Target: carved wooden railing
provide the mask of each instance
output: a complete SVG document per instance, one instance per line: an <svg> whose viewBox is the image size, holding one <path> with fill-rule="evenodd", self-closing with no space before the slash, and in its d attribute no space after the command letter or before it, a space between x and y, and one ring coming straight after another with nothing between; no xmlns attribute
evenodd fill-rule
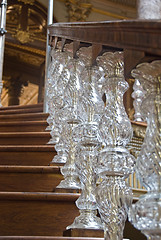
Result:
<svg viewBox="0 0 161 240"><path fill-rule="evenodd" d="M108 51L124 51L124 70L125 78L128 79L131 77L131 70L135 68L137 64L154 60L161 58L161 21L137 20L127 21L103 22L81 23L57 23L49 26L50 45L55 47L58 40L62 40L62 50L66 40L73 41L73 56L75 56L76 52L82 44L86 43L92 45L92 61L94 65L96 58L99 54L105 50ZM133 127L134 131L134 136L129 146L133 148L134 154L140 150L143 140L146 128L146 124L143 124L132 122ZM130 176L129 181L130 185L133 187L134 197L137 197L141 194L146 192L140 185L134 174Z"/></svg>

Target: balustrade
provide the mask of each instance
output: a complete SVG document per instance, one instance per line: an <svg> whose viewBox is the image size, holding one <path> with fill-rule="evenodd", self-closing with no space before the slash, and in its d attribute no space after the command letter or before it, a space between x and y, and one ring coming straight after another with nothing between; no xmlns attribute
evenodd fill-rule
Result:
<svg viewBox="0 0 161 240"><path fill-rule="evenodd" d="M160 196L160 123L160 68L160 61L154 61L157 54L157 60L161 55L161 21L137 20L135 21L124 21L93 23L59 23L49 26L50 43L53 49L53 56L59 64L54 66L55 71L51 70L54 74L49 80L49 93L53 87L51 100L54 107L53 117L54 121L53 133L57 133L59 142L56 146L59 156L52 161L66 163L62 168L64 179L57 188L82 189L82 193L76 204L80 211L80 216L66 229L75 228L100 229L104 226L105 239L118 240L123 239L123 230L125 221L130 207L130 218L133 224L145 234L148 239L160 239L159 225L161 220L157 212L159 212ZM123 105L123 95L129 87L126 81L130 76L136 79L133 96L135 100L135 120L130 123ZM138 197L148 191L136 204L131 207L132 199L132 188L134 197ZM148 127L146 132L146 124L137 121L148 120ZM136 174L131 174L136 160ZM103 223L96 215L98 209ZM140 104L143 100L143 108L140 112ZM67 43L70 42L71 49ZM139 115L143 112L143 117Z"/></svg>

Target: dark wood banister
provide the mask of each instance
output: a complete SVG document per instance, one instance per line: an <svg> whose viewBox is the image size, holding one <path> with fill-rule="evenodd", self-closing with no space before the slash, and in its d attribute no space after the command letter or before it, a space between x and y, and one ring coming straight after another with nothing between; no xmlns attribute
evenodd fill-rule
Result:
<svg viewBox="0 0 161 240"><path fill-rule="evenodd" d="M75 41L88 43L92 44L105 46L113 49L114 50L120 50L124 51L125 73L125 77L128 78L132 69L139 63L145 61L150 61L156 59L160 59L161 55L161 20L124 20L122 21L106 21L102 22L68 23L58 23L48 26L51 44L55 41L54 39L58 37L63 39L67 39Z"/></svg>

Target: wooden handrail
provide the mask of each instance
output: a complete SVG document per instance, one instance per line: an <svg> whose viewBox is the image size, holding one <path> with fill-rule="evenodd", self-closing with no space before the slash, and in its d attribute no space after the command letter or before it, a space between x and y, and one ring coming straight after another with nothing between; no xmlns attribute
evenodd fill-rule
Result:
<svg viewBox="0 0 161 240"><path fill-rule="evenodd" d="M50 36L55 36L73 40L86 42L91 43L95 43L105 45L110 47L119 48L136 49L134 50L144 51L151 54L157 54L161 56L161 20L127 20L125 21L110 21L102 22L70 23L56 23L48 27Z"/></svg>
<svg viewBox="0 0 161 240"><path fill-rule="evenodd" d="M55 37L59 37L63 39L69 39L75 41L83 42L93 44L97 44L105 46L114 50L120 50L124 51L125 73L125 77L128 78L132 69L141 62L146 61L152 60L160 58L161 54L161 20L125 20L121 21L106 21L102 22L68 23L58 23L48 26L51 44L55 41Z"/></svg>

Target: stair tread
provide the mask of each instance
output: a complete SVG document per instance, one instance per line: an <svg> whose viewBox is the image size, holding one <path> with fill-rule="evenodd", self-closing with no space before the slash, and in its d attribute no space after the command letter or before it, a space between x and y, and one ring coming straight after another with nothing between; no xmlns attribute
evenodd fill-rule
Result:
<svg viewBox="0 0 161 240"><path fill-rule="evenodd" d="M131 119L131 124L140 126L147 127L147 123L145 122L140 122L132 121Z"/></svg>
<svg viewBox="0 0 161 240"><path fill-rule="evenodd" d="M33 240L37 239L35 240L103 240L103 238L87 237L67 237L55 236L51 237L43 236L3 236L5 237L1 236L0 235L0 239L12 240L13 239L21 240L26 239Z"/></svg>
<svg viewBox="0 0 161 240"><path fill-rule="evenodd" d="M11 132L0 132L0 145L28 145L32 143L34 145L40 145L47 144L49 141L51 137L50 133L48 132L39 131L23 132L19 131L15 132L9 131Z"/></svg>
<svg viewBox="0 0 161 240"><path fill-rule="evenodd" d="M0 201L3 200L8 200L12 201L16 200L27 201L48 201L71 202L75 202L80 195L81 194L75 193L60 193L52 192L54 193L44 192L0 192Z"/></svg>
<svg viewBox="0 0 161 240"><path fill-rule="evenodd" d="M32 108L20 109L2 110L0 111L0 115L16 114L27 113L31 113L36 112L34 113L39 112L43 112L43 108L37 107L39 108Z"/></svg>
<svg viewBox="0 0 161 240"><path fill-rule="evenodd" d="M57 166L52 167L48 166L23 166L19 165L15 166L11 165L12 166L8 165L3 166L0 166L0 192L55 192L55 187L59 184L62 179L63 181L63 177L60 172L60 168Z"/></svg>
<svg viewBox="0 0 161 240"><path fill-rule="evenodd" d="M67 237L55 236L51 237L43 236L0 236L0 239L9 240L15 239L20 240L26 239L27 240L103 240L103 238L87 237Z"/></svg>
<svg viewBox="0 0 161 240"><path fill-rule="evenodd" d="M2 110L3 111L4 110L17 109L21 109L32 108L43 107L43 103L37 103L37 104L23 105L16 105L4 107L3 106L0 108L0 112Z"/></svg>
<svg viewBox="0 0 161 240"><path fill-rule="evenodd" d="M17 152L27 152L25 151L32 152L55 152L55 150L54 145L2 145L4 146L0 146L0 152L12 152L10 151Z"/></svg>
<svg viewBox="0 0 161 240"><path fill-rule="evenodd" d="M41 174L48 173L55 173L59 174L60 172L60 167L56 166L14 166L6 165L4 166L0 166L0 173L9 172L10 173L43 173Z"/></svg>

